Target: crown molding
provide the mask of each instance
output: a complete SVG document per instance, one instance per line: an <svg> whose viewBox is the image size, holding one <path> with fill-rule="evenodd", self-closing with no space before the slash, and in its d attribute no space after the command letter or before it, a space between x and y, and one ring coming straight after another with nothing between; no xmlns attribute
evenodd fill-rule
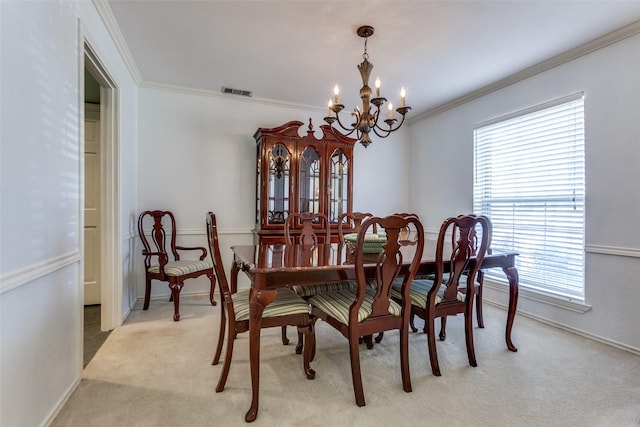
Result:
<svg viewBox="0 0 640 427"><path fill-rule="evenodd" d="M420 122L484 96L546 71L613 44L640 33L640 20L611 32L591 41L541 62L509 76L505 78L431 109L414 117L409 120L409 124Z"/></svg>
<svg viewBox="0 0 640 427"><path fill-rule="evenodd" d="M115 18L112 10L107 0L92 0L95 7L115 45L132 77L137 85L139 86L143 80L139 69L129 49Z"/></svg>

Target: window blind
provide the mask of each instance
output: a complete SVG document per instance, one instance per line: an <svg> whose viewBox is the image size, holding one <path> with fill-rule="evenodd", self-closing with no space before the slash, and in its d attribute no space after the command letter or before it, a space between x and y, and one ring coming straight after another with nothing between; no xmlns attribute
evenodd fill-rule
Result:
<svg viewBox="0 0 640 427"><path fill-rule="evenodd" d="M493 224L492 248L519 252L517 263L521 287L566 299L584 301L584 212L585 190L584 127L584 101L581 93L481 125L474 129L474 213L488 216ZM505 282L504 275L487 270L485 274L495 282Z"/></svg>

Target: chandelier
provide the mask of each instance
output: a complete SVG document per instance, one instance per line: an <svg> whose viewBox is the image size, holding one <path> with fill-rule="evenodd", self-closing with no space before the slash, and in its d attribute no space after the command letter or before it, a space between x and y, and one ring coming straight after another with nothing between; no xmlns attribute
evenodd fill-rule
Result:
<svg viewBox="0 0 640 427"><path fill-rule="evenodd" d="M368 61L367 44L368 37L374 34L374 28L370 26L360 26L357 31L357 35L365 39L363 57L364 61L357 66L361 76L363 85L360 91L360 97L362 101L362 110L357 106L351 114L356 121L349 126L345 126L340 118L340 112L344 109L344 105L339 103L339 88L337 84L334 89L334 98L329 100L328 107L328 116L323 119L331 126L337 121L338 125L345 131L347 136L355 132L358 140L365 148L371 143L370 132L373 131L379 138L385 138L401 127L404 122L406 113L410 111L411 107L405 105L405 88L401 88L401 106L394 110L401 115L401 122L394 127L398 120L393 116L393 103L388 103L388 115L384 122L387 126L380 123L381 107L388 100L380 95L380 81L378 77L375 82L376 96L372 98L372 91L368 84L370 75L374 65ZM371 105L375 106L375 111Z"/></svg>

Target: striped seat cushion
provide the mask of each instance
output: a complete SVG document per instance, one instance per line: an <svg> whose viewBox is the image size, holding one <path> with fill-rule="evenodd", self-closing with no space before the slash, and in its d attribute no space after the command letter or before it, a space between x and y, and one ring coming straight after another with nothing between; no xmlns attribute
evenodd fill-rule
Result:
<svg viewBox="0 0 640 427"><path fill-rule="evenodd" d="M295 285L289 286L293 291L300 296L305 298L324 293L346 290L355 290L357 287L357 281L338 281L336 282L328 282L311 284ZM374 280L367 281L367 287L375 290L376 284Z"/></svg>
<svg viewBox="0 0 640 427"><path fill-rule="evenodd" d="M427 305L427 294L433 286L434 282L433 280L415 280L411 283L410 292L411 304L425 309ZM401 292L401 284L394 284L391 291L391 295L393 298L400 299L402 298ZM438 304L443 301L446 285L443 284L436 296L435 303ZM457 296L458 301L465 301L465 295L458 291Z"/></svg>
<svg viewBox="0 0 640 427"><path fill-rule="evenodd" d="M264 309L262 317L264 318L300 314L310 314L310 304L288 288L279 288L276 297L273 302ZM232 295L232 299L236 318L237 321L249 320L249 289L244 290L240 290L236 293Z"/></svg>
<svg viewBox="0 0 640 427"><path fill-rule="evenodd" d="M165 275L170 276L180 276L204 270L213 268L212 262L206 261L180 260L169 262L164 266ZM159 273L160 270L159 265L153 265L149 267L149 272L154 273Z"/></svg>
<svg viewBox="0 0 640 427"><path fill-rule="evenodd" d="M329 293L319 294L308 299L310 304L317 307L332 317L347 325L349 318L349 308L356 298L356 294L355 290L345 290ZM366 292L364 300L358 312L358 322L362 321L371 315L371 308L375 294L375 290L369 288ZM389 313L396 316L400 316L402 311L401 306L396 302L390 299Z"/></svg>
<svg viewBox="0 0 640 427"><path fill-rule="evenodd" d="M426 274L420 275L416 274L414 277L414 280L434 280L435 278L435 274ZM395 279L394 284L401 286L402 285L404 278L404 276L399 276ZM445 279L446 281L446 276Z"/></svg>

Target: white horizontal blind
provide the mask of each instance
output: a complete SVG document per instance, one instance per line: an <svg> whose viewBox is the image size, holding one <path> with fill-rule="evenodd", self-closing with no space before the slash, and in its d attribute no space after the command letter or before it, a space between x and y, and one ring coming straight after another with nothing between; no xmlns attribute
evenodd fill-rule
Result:
<svg viewBox="0 0 640 427"><path fill-rule="evenodd" d="M517 263L521 287L572 300L584 301L584 209L585 187L584 132L584 106L582 93L483 125L474 130L474 213L490 216L493 226L492 248L519 252ZM495 281L506 281L500 272L489 270L485 273Z"/></svg>

